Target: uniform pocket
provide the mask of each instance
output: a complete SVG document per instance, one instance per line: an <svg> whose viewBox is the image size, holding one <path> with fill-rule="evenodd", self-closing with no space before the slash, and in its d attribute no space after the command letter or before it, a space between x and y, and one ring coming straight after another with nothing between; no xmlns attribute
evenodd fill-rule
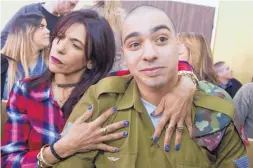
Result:
<svg viewBox="0 0 253 168"><path fill-rule="evenodd" d="M95 166L96 164L96 168L135 168L136 158L136 154L120 153L106 153L99 155L96 159Z"/></svg>

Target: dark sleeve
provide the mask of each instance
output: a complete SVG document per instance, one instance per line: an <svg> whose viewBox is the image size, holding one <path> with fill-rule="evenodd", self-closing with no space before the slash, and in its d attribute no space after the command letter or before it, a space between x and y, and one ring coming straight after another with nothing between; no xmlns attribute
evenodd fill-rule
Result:
<svg viewBox="0 0 253 168"><path fill-rule="evenodd" d="M233 79L235 84L236 84L236 90L237 88L236 92L240 89L242 85L241 82L236 79Z"/></svg>
<svg viewBox="0 0 253 168"><path fill-rule="evenodd" d="M7 58L6 58L2 56L1 57L1 99L2 101L4 87L6 78L6 75L8 70L8 66L9 66Z"/></svg>
<svg viewBox="0 0 253 168"><path fill-rule="evenodd" d="M242 84L239 80L235 79L238 83L239 84L237 85L241 87L242 85Z"/></svg>
<svg viewBox="0 0 253 168"><path fill-rule="evenodd" d="M21 15L22 14L26 13L26 6L25 6L21 8L20 8L18 12L15 13L15 14L9 21L5 26L1 32L1 50L5 44L6 40L7 40L8 32L11 27L11 26L17 17Z"/></svg>

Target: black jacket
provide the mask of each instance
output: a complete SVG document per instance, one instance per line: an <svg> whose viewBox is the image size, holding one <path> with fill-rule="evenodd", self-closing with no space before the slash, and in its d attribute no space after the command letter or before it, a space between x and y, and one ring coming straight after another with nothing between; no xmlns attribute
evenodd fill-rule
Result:
<svg viewBox="0 0 253 168"><path fill-rule="evenodd" d="M6 78L7 70L8 72L8 67L9 65L8 60L5 55L1 54L1 99L2 101L4 87Z"/></svg>
<svg viewBox="0 0 253 168"><path fill-rule="evenodd" d="M231 78L231 83L233 84L225 89L233 99L234 95L235 97L236 92L240 89L242 85L237 79L233 78L232 80Z"/></svg>

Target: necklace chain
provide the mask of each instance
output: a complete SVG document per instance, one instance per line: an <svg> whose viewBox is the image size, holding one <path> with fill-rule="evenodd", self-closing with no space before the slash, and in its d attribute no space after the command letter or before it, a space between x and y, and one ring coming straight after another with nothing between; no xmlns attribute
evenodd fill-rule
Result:
<svg viewBox="0 0 253 168"><path fill-rule="evenodd" d="M67 95L65 92L66 90L64 89L69 88L69 89L75 86L62 87L55 83L53 83L53 88L55 91L56 93L56 88L59 87L57 88L63 89L63 95L62 93L63 99L61 100L57 99L55 95L54 97L55 101L57 101L61 107L62 106L63 106L66 101L69 97L71 93L72 89L69 91L68 91ZM66 85L65 83L64 85Z"/></svg>

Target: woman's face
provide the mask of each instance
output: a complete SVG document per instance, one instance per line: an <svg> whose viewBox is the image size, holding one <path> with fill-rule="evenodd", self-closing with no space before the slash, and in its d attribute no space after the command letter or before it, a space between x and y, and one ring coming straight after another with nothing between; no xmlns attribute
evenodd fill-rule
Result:
<svg viewBox="0 0 253 168"><path fill-rule="evenodd" d="M50 42L50 32L47 28L47 23L45 19L42 19L40 26L37 28L36 28L33 38L34 41L39 50L43 49L49 46Z"/></svg>
<svg viewBox="0 0 253 168"><path fill-rule="evenodd" d="M84 52L85 54L85 47L86 29L84 25L79 23L76 23L72 25L65 31L65 34L60 35L53 40L52 46L50 52L49 64L49 68L51 72L60 74L69 75L77 73L82 73L85 69L88 62L88 59L87 61Z"/></svg>

